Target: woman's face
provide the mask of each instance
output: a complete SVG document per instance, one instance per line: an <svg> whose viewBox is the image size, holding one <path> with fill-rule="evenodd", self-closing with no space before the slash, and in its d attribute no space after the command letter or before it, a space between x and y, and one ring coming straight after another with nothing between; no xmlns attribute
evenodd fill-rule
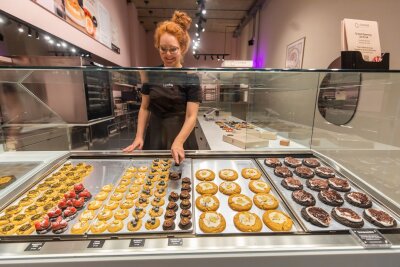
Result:
<svg viewBox="0 0 400 267"><path fill-rule="evenodd" d="M177 41L176 37L170 34L166 33L165 33L161 35L160 39L159 50L160 56L163 62L165 67L181 67L181 59L182 55L178 40Z"/></svg>

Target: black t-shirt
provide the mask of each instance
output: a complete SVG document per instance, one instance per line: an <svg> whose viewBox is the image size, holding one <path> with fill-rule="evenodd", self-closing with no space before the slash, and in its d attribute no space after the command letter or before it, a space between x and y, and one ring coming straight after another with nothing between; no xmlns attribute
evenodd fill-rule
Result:
<svg viewBox="0 0 400 267"><path fill-rule="evenodd" d="M178 71L168 71L165 70L161 71L149 71L147 74L147 82L143 84L142 90L142 94L149 95L150 99L149 110L157 116L162 117L166 117L174 115L184 115L186 111L186 106L187 102L201 102L202 98L199 77L195 74L190 74L186 72Z"/></svg>

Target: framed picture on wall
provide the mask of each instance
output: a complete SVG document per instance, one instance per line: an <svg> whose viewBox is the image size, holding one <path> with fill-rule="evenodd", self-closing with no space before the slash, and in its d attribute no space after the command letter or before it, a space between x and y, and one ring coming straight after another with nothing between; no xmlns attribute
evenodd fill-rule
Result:
<svg viewBox="0 0 400 267"><path fill-rule="evenodd" d="M286 55L285 68L301 69L302 67L303 57L305 42L305 37L304 37L300 39L295 41L296 42L291 43L287 46Z"/></svg>

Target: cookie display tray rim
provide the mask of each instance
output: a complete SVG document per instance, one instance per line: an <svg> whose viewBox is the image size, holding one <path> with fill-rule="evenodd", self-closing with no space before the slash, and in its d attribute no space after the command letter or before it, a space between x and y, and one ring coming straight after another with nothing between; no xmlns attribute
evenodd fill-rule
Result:
<svg viewBox="0 0 400 267"><path fill-rule="evenodd" d="M265 225L262 219L262 214L266 211L259 209L253 202L253 206L249 212L254 212L258 215L262 222L262 230L259 232L243 232L237 229L231 221L229 221L237 211L232 210L227 203L228 196L224 195L219 191L215 194L220 202L220 206L216 212L223 214L226 222L226 227L224 231L220 233L204 233L199 226L199 219L202 212L195 207L194 206L195 224L195 234L199 236L201 235L206 236L218 236L241 235L263 235L286 234L288 235L293 234L300 234L304 233L304 230L290 211L290 210L271 184L271 189L270 193L276 197L279 203L277 210L281 210L290 216L293 222L292 230L286 232L278 231L274 232ZM254 159L245 157L228 159L220 157L214 158L192 158L193 178L194 181L193 186L193 206L196 200L200 195L194 188L201 182L195 176L196 171L203 168L198 167L199 161L203 162L214 161L231 161L235 167L234 169L238 172L238 178L234 181L240 185L242 189L241 194L249 195L248 194L255 195L248 187L248 183L252 180L243 178L241 175L241 168L237 167L237 161L247 161L247 167L251 166L260 170L262 175L263 176L259 179L270 184L270 182L263 172L262 172ZM224 165L217 163L217 171L211 168L215 174L215 178L212 182L216 183L218 187L224 180L220 179L218 175L218 171L225 168ZM229 218L224 214L230 213ZM222 195L223 200L220 199Z"/></svg>
<svg viewBox="0 0 400 267"><path fill-rule="evenodd" d="M353 228L341 224L332 218L331 211L334 207L323 203L318 197L318 192L308 188L305 183L307 179L299 177L293 172L294 168L288 167L293 173L293 177L298 178L303 183L303 190L305 190L313 195L316 201L316 205L314 206L323 208L331 217L331 224L329 227L325 228L316 226L305 220L302 216L300 211L304 207L294 201L291 197L292 191L286 189L279 183L284 179L277 176L273 173L273 168L269 167L264 164L264 158L256 158L257 162L265 173L270 181L280 193L282 198L285 200L290 209L301 222L307 233L320 233L333 232L342 233L347 232ZM346 207L351 209L358 213L364 219L364 226L356 229L377 229L385 231L396 231L400 230L399 222L399 217L395 213L391 211L371 194L367 192L359 186L351 179L346 175L345 175L332 166L329 162L313 154L294 153L289 155L283 154L270 156L274 158L279 158L284 166L283 160L286 156L290 156L301 159L308 157L312 157L317 159L321 162L321 166L326 166L332 168L335 172L337 178L344 178L349 181L351 188L350 192L362 192L368 195L371 199L373 203L373 208L378 208L387 212L396 219L398 223L396 227L390 228L380 228L367 221L362 215L363 208L356 207L347 202L344 198L345 192L341 192L337 191L342 197L344 199L344 203L341 207ZM314 177L320 178L316 174Z"/></svg>

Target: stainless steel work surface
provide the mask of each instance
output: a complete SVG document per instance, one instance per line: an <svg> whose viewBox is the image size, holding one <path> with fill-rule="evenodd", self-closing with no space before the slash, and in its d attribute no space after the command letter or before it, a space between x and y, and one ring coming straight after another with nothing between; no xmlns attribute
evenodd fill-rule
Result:
<svg viewBox="0 0 400 267"><path fill-rule="evenodd" d="M2 190L6 188L17 180L22 177L35 168L39 166L42 162L37 161L39 162L6 162L8 163L2 162L0 164L0 177L5 176L13 176L14 178L9 182L1 186L0 185L0 190Z"/></svg>
<svg viewBox="0 0 400 267"><path fill-rule="evenodd" d="M351 229L351 227L346 226L338 222L331 216L331 212L334 207L323 203L318 197L318 192L312 190L306 186L306 178L301 178L294 173L294 168L287 166L283 164L284 158L279 156L279 159L283 166L288 167L293 173L293 177L297 178L302 182L303 190L312 194L316 202L315 206L324 209L331 217L331 222L329 226L325 228L314 225L304 219L301 213L303 206L295 202L292 198L293 191L288 190L281 185L282 178L274 174L274 169L265 165L264 158L256 159L266 172L269 177L278 189L302 222L309 231L342 231ZM354 206L348 203L344 196L345 193L337 191L342 197L345 202L339 207L348 208L356 212L361 218L364 210L365 209ZM335 171L335 177L346 179L350 184L351 188L349 192L365 192L347 178ZM395 215L386 209L371 196L369 196L373 202L372 207L387 212L399 222L399 218ZM369 228L378 228L378 227L369 222L363 217L364 225L362 228L368 229ZM302 157L291 155L293 157L302 160ZM328 166L321 162L320 160L321 166ZM319 177L316 174L315 177Z"/></svg>
<svg viewBox="0 0 400 267"><path fill-rule="evenodd" d="M238 174L238 178L233 181L241 187L241 194L248 196L251 200L253 202L254 193L249 188L250 179L246 179L241 176L241 170L244 168L258 168L255 163L250 159L193 159L193 173L201 169L211 169L215 174L215 178L212 182L216 184L219 187L224 180L219 177L219 171L223 169L230 169L235 170ZM231 209L227 202L229 197L218 190L215 196L218 198L220 205L217 212L222 214L226 222L226 229L220 234L236 234L243 233L234 226L234 217L237 212ZM279 203L277 209L285 213L290 216L283 202L271 186L271 190L269 193L277 199ZM195 210L196 228L196 234L207 234L200 229L199 224L199 218L202 213L196 206ZM256 214L262 221L265 210L260 209L254 203L249 211ZM302 231L300 227L296 224L296 220L292 217L293 225L289 232L295 232ZM273 233L273 231L266 226L265 223L262 223L261 233ZM194 188L201 182L194 175ZM195 189L194 191L195 200L201 196ZM261 180L269 183L262 173ZM258 232L254 232L251 234L258 234Z"/></svg>

